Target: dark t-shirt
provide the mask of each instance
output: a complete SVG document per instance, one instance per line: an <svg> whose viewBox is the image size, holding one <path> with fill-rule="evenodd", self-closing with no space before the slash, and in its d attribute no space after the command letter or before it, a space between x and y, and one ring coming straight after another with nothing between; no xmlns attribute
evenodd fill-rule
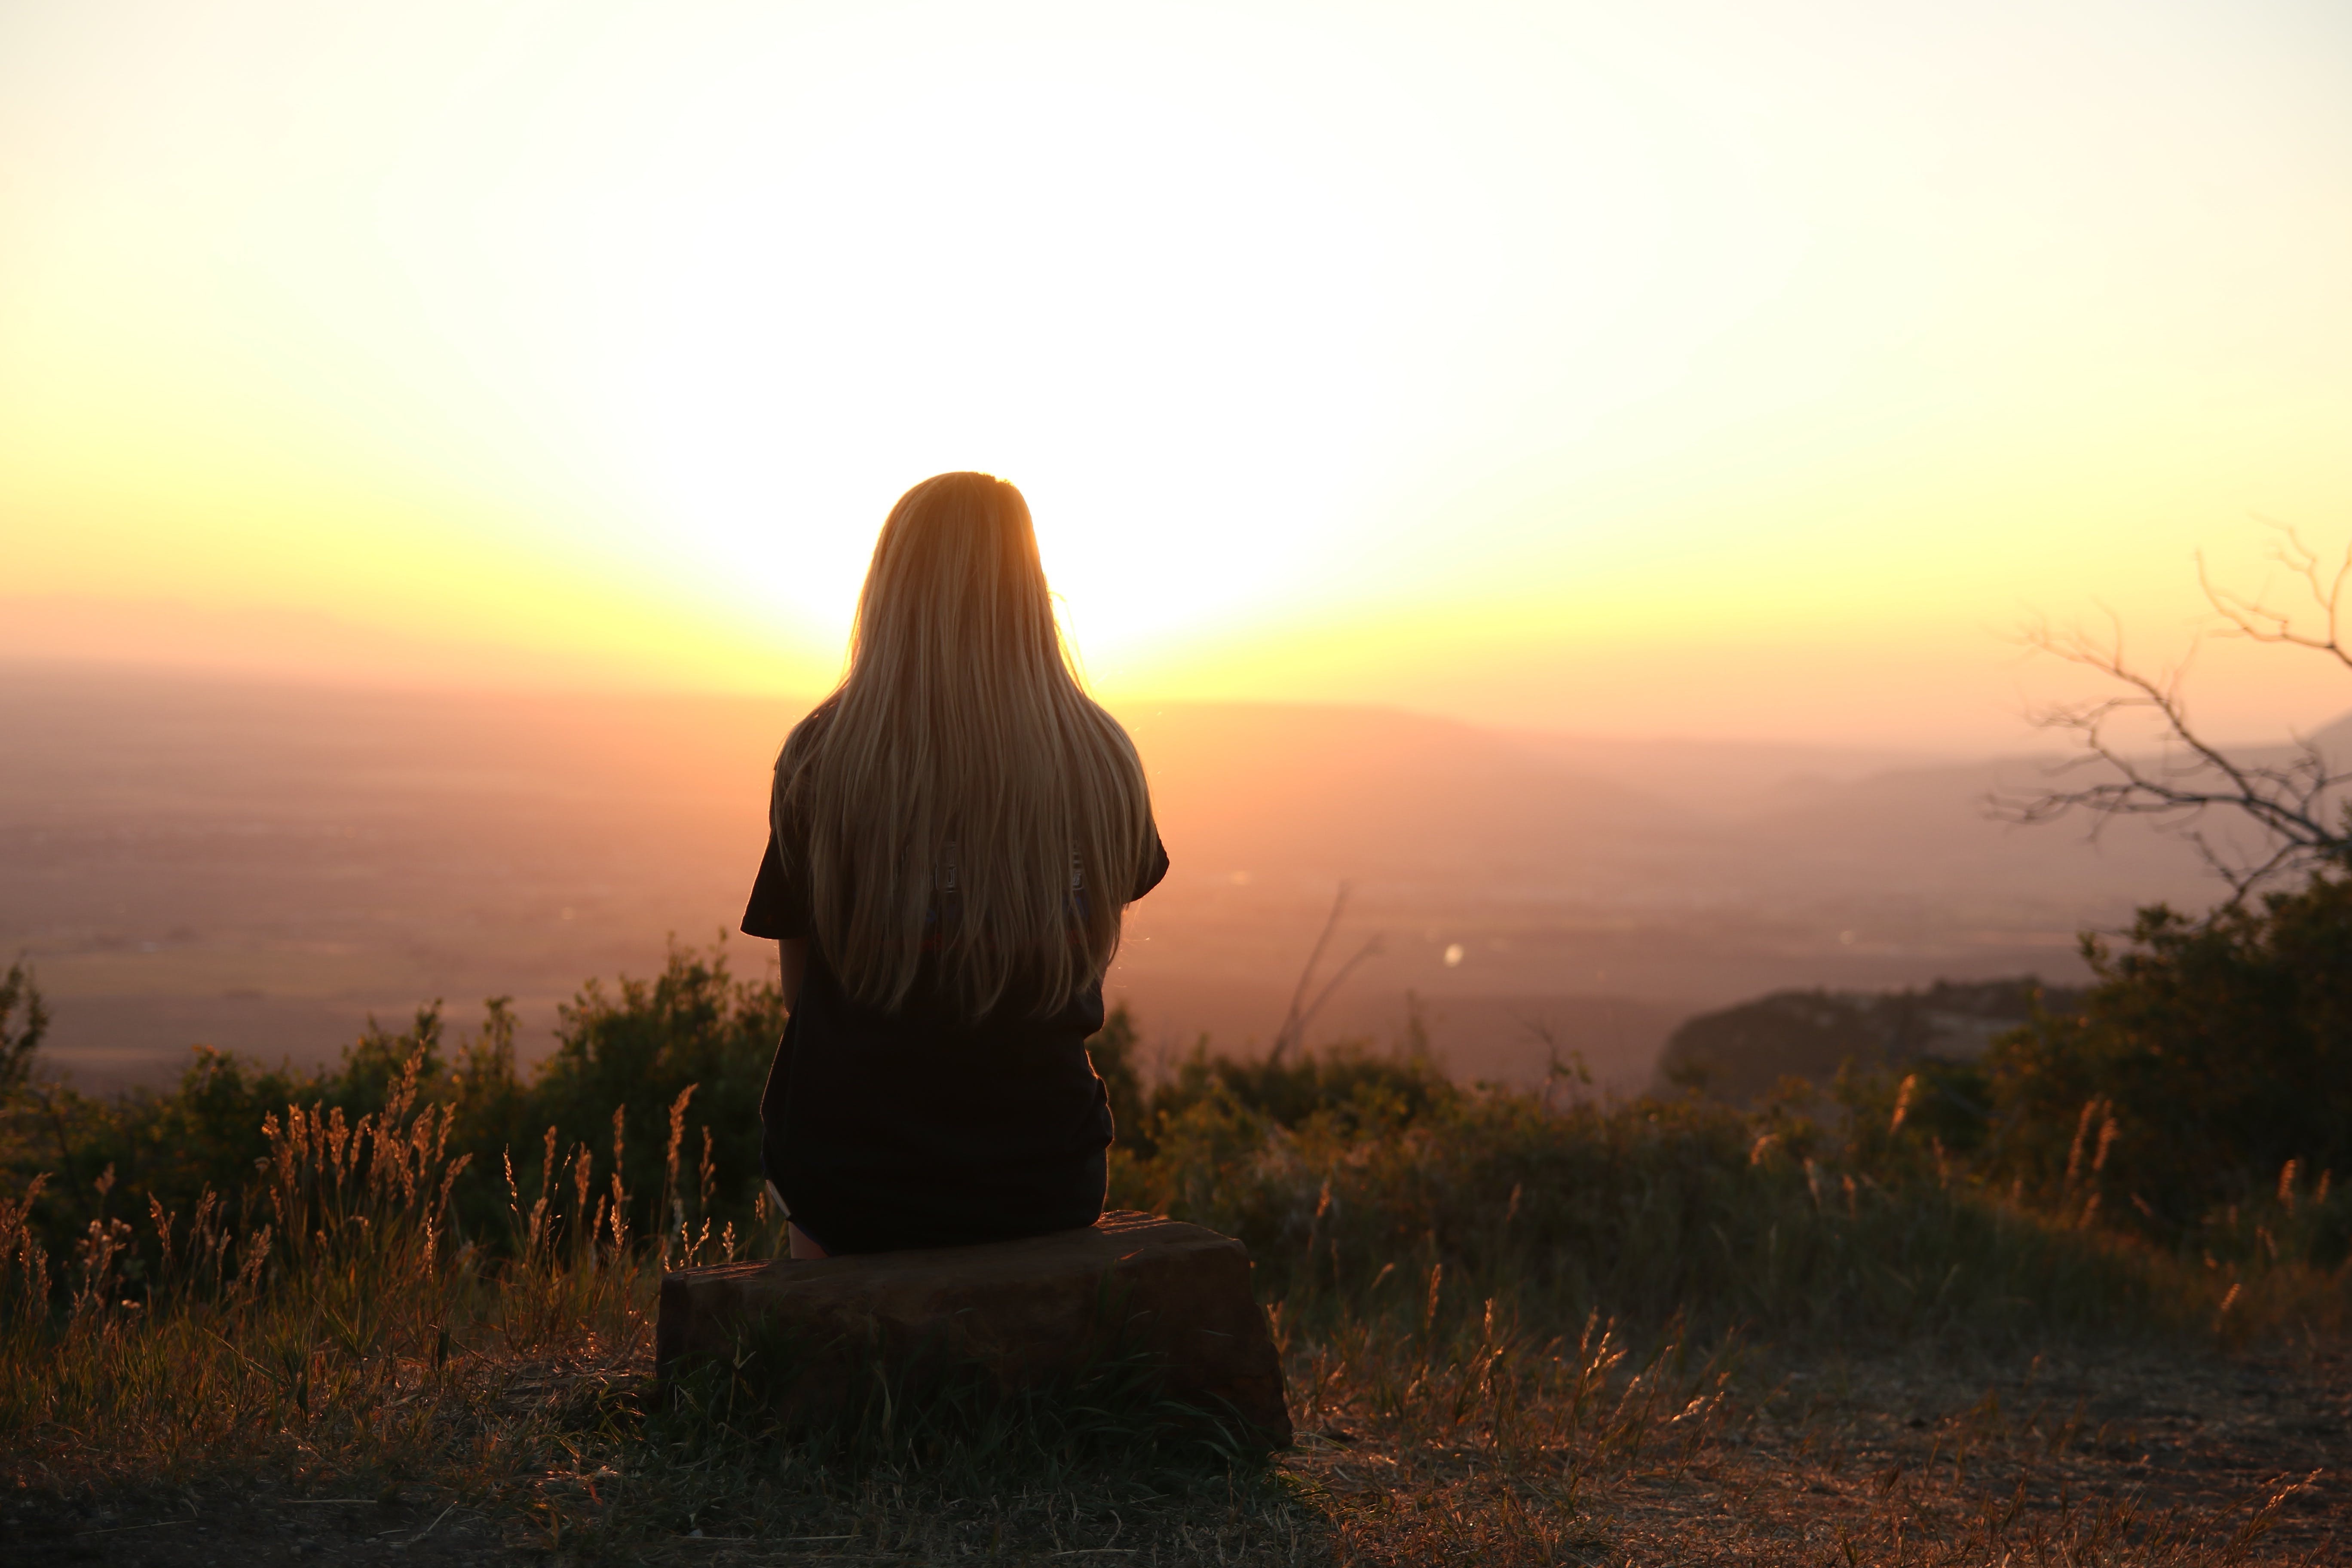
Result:
<svg viewBox="0 0 2352 1568"><path fill-rule="evenodd" d="M923 986L897 1012L885 1012L850 997L834 972L814 931L809 890L796 869L789 871L772 827L740 928L751 937L809 940L806 971L763 1094L763 1164L798 1224L833 1252L995 1240L1092 1222L1093 1213L1055 1220L1073 1172L1095 1167L1114 1132L1106 1097L1083 1045L1105 1022L1099 980L1048 1017L1009 1006L974 1022ZM1130 897L1140 898L1165 876L1169 861L1155 827ZM804 846L795 846L791 867L806 867Z"/></svg>

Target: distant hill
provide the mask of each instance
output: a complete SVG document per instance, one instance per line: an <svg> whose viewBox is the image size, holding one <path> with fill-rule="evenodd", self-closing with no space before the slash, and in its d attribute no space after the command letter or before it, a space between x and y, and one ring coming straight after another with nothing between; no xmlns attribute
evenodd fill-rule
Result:
<svg viewBox="0 0 2352 1568"><path fill-rule="evenodd" d="M1574 868L1597 839L1672 836L1686 823L1681 811L1633 787L1575 772L1506 736L1440 718L1373 709L1235 704L1168 705L1122 716L1144 753L1159 810L1216 869L1329 880L1335 878L1405 879L1462 884L1548 882Z"/></svg>
<svg viewBox="0 0 2352 1568"><path fill-rule="evenodd" d="M1980 1057L1998 1036L2027 1021L2037 1006L2054 1013L2078 1008L2085 993L2076 988L2050 988L2032 976L1963 984L1938 981L1925 988L1877 994L1834 993L1818 989L1783 991L1690 1018L1673 1031L1661 1055L1657 1078L1660 1089L1690 1089L1734 1104L1755 1104L1788 1077L1826 1085L1848 1061L1864 1068L1895 1068L1926 1058L1964 1061Z"/></svg>
<svg viewBox="0 0 2352 1568"><path fill-rule="evenodd" d="M2013 830L1984 818L1986 789L2034 775L2037 763L1940 761L1861 750L1530 735L1379 708L1163 703L1122 710L1146 759L1174 871L1135 909L1108 992L1133 1004L1148 1039L1181 1048L1204 1031L1234 1047L1269 1039L1340 883L1353 889L1331 962L1380 942L1318 1024L1323 1033L1396 1038L1416 997L1436 1047L1464 1076L1539 1077L1550 1051L1580 1052L1607 1084L1642 1088L1678 1019L1778 989L1864 991L2039 972L2059 984L2079 979L2074 934L2158 897L2201 906L2215 891L2182 846L2134 828L2091 847L2077 829ZM528 1050L544 1047L558 1004L586 976L656 968L666 938L705 943L737 921L762 837L771 760L803 702L726 696L450 693L303 688L133 669L22 665L0 668L0 950L29 953L56 1007L56 1054L95 1080L169 1072L193 1040L299 1058L330 1056L370 1012L391 1017L437 996L465 1015L488 994L515 995ZM739 966L772 963L772 949L734 937Z"/></svg>

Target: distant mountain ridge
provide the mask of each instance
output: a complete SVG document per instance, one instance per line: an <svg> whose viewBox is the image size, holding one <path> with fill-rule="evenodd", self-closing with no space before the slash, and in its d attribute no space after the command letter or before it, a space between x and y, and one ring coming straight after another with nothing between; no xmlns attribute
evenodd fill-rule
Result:
<svg viewBox="0 0 2352 1568"><path fill-rule="evenodd" d="M1659 1058L1658 1079L1661 1089L1690 1089L1738 1105L1760 1102L1789 1077L1825 1087L1843 1065L1895 1069L1924 1058L1969 1062L1983 1055L1996 1037L2028 1021L2037 1008L2060 1014L2075 1010L2087 994L2080 988L2047 987L2032 975L1975 983L1936 982L1924 988L1870 994L1804 990L1782 991L1688 1019L1673 1031Z"/></svg>
<svg viewBox="0 0 2352 1568"><path fill-rule="evenodd" d="M1414 994L1430 1007L1439 1049L1487 1077L1540 1070L1547 1049L1581 1050L1628 1088L1644 1082L1675 1019L1780 989L1872 990L2040 972L2058 984L2078 979L2074 935L2158 898L2200 908L2217 894L2184 846L2129 826L2093 847L2077 828L2005 828L1981 812L1988 788L2036 776L2034 761L1948 761L1862 750L1535 736L1390 710L1305 705L1159 703L1121 708L1146 761L1174 868L1166 885L1134 908L1109 993L1137 999L1148 1039L1267 1039L1340 883L1353 889L1332 962L1380 939L1321 1023L1336 1032L1391 1037ZM736 923L761 846L773 752L805 703L735 696L446 693L291 686L115 668L16 665L0 676L0 948L30 952L58 1008L57 1047L93 1062L170 1062L194 1038L266 1053L332 1054L325 1031L432 999L516 995L527 1049L582 979L656 968L666 937L702 943ZM746 970L773 955L740 936L730 946Z"/></svg>

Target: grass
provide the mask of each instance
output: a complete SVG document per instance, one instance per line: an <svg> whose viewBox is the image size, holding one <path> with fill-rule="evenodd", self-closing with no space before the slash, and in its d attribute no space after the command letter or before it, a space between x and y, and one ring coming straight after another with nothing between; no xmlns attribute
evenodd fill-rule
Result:
<svg viewBox="0 0 2352 1568"><path fill-rule="evenodd" d="M91 1222L69 1255L51 1256L24 1192L0 1208L0 1453L12 1560L292 1561L303 1553L660 1562L1554 1563L2183 1563L2335 1561L2344 1543L2332 1458L2352 1411L2342 1347L2347 1275L2275 1246L2231 1261L2160 1248L2099 1227L2085 1208L2032 1210L1966 1178L1935 1147L1855 1117L1840 1127L1682 1102L1553 1106L1539 1096L1487 1090L1398 1100L1373 1076L1284 1122L1213 1087L1159 1119L1149 1152L1114 1159L1114 1200L1210 1223L1249 1242L1287 1374L1298 1446L1261 1464L1156 1427L1102 1384L1013 1403L907 1408L831 1444L786 1439L745 1404L653 1402L650 1313L663 1267L777 1251L775 1223L688 1230L688 1128L673 1104L660 1235L635 1235L620 1164L553 1142L486 1173L452 1150L448 1106L420 1102L413 1069L366 1115L293 1108L270 1118L262 1168L234 1198ZM452 1194L487 1179L505 1199L500 1227L467 1234Z"/></svg>

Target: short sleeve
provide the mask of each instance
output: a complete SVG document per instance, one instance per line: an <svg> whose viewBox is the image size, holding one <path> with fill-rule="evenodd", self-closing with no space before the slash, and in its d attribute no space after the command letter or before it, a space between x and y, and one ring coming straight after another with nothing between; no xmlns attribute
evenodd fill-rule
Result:
<svg viewBox="0 0 2352 1568"><path fill-rule="evenodd" d="M810 905L805 887L798 875L786 869L772 826L740 927L743 933L756 938L792 940L810 935Z"/></svg>
<svg viewBox="0 0 2352 1568"><path fill-rule="evenodd" d="M808 860L805 820L802 812L777 800L772 792L769 837L740 929L749 936L777 940L794 940L811 936L814 931L813 897L806 879ZM834 704L828 699L793 729L779 757L773 791L781 791L794 764ZM779 839L779 825L795 842L786 843Z"/></svg>
<svg viewBox="0 0 2352 1568"><path fill-rule="evenodd" d="M1141 899L1161 881L1169 871L1170 860L1155 823L1150 824L1150 843L1144 865L1139 868L1139 877L1129 901Z"/></svg>

